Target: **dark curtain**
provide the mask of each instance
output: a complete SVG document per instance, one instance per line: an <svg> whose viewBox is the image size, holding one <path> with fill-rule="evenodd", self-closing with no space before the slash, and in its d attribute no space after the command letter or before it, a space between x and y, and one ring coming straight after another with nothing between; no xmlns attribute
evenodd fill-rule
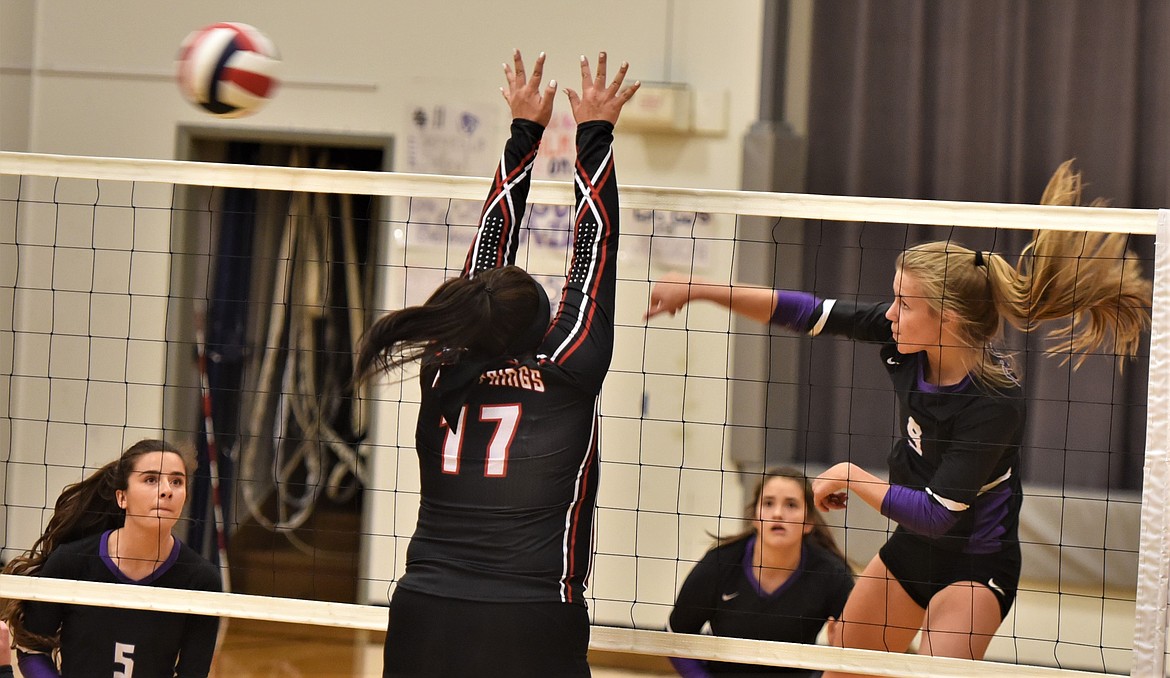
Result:
<svg viewBox="0 0 1170 678"><path fill-rule="evenodd" d="M815 3L808 142L808 189L810 193L1028 203L1037 202L1052 171L1065 159L1075 158L1087 181L1086 198L1106 197L1117 207L1159 208L1170 205L1170 6L1165 0L948 0L838 0ZM1023 474L1026 480L1069 487L1140 488L1144 442L1147 360L1130 361L1121 375L1109 356L1094 356L1076 373L1041 354L1041 332L1027 338L1009 334L1007 347L1015 349L1031 404ZM880 469L895 432L893 395L873 347L829 339L811 342L804 396L808 457L828 463L848 459ZM804 287L823 296L889 299L894 258L903 247L927 240L956 239L971 247L994 250L1014 261L1032 234L1019 231L822 222L805 226L809 261ZM1153 239L1141 235L1130 240L1149 268Z"/></svg>

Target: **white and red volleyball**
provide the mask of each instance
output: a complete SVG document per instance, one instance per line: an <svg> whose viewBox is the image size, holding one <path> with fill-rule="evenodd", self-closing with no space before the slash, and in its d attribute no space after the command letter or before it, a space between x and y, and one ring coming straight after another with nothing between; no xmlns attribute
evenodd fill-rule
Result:
<svg viewBox="0 0 1170 678"><path fill-rule="evenodd" d="M193 32L182 42L177 61L177 76L179 88L186 99L195 105L219 117L239 117L252 114L262 108L275 93L278 86L277 74L280 62L279 56L274 44L268 37L250 25L231 22L223 22L210 25Z"/></svg>

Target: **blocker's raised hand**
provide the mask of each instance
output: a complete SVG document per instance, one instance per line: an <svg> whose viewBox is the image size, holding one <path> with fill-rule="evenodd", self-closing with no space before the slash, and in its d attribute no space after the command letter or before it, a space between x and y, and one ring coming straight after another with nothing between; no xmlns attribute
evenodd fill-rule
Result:
<svg viewBox="0 0 1170 678"><path fill-rule="evenodd" d="M625 103L629 101L640 86L639 80L623 89L622 85L628 68L628 63L623 62L612 82L607 85L607 54L601 51L598 58L596 77L591 72L588 60L583 54L580 58L582 81L581 93L569 88L565 90L575 119L578 124L593 120L605 120L612 124L616 122Z"/></svg>
<svg viewBox="0 0 1170 678"><path fill-rule="evenodd" d="M546 127L551 118L557 84L554 80L542 89L540 83L542 78L545 59L545 53L541 51L535 62L531 78L526 77L524 63L520 52L517 48L513 53L513 66L503 64L508 86L500 91L509 104L513 118L518 118L530 120Z"/></svg>

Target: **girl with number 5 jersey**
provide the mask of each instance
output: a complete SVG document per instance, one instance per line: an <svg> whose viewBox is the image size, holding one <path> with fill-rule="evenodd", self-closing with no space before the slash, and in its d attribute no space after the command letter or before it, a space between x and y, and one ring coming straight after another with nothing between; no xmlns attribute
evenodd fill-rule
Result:
<svg viewBox="0 0 1170 678"><path fill-rule="evenodd" d="M30 551L12 561L3 572L61 579L207 591L222 590L218 569L171 533L182 513L193 459L162 440L142 440L83 481L64 488L46 530ZM197 678L209 675L220 620L216 617L35 601L5 600L0 615L10 626L18 657L18 667L25 678L85 676L119 678Z"/></svg>

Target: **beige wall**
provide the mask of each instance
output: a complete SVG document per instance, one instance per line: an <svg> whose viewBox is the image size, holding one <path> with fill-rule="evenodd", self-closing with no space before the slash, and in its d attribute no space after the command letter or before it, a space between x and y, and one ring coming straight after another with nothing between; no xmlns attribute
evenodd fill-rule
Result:
<svg viewBox="0 0 1170 678"><path fill-rule="evenodd" d="M335 4L297 0L179 3L136 0L84 4L62 0L0 0L1 73L5 93L0 141L0 149L69 154L162 158L173 157L176 127L183 123L400 136L405 127L404 104L428 99L496 102L503 79L500 65L516 46L532 57L542 49L550 54L546 74L565 85L577 78L577 56L606 49L613 59L630 61L633 78L687 83L701 97L728 95L727 133L693 136L650 134L621 137L623 182L725 189L739 187L740 137L757 113L758 97L761 2L710 3L699 0L563 2L457 2L360 0ZM267 108L252 118L220 122L185 103L171 78L178 44L190 30L222 19L251 23L274 40L281 52L283 88Z"/></svg>

